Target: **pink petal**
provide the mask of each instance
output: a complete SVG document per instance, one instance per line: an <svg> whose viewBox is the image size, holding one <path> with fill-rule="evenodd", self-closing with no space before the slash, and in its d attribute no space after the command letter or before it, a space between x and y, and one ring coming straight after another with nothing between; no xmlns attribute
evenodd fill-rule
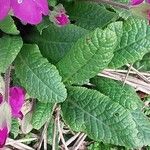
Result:
<svg viewBox="0 0 150 150"><path fill-rule="evenodd" d="M23 117L24 117L22 112L20 110L18 118L20 118L22 121Z"/></svg>
<svg viewBox="0 0 150 150"><path fill-rule="evenodd" d="M37 6L34 0L12 0L11 4L13 13L14 13L14 15L22 21L30 24L39 24L42 20L42 13Z"/></svg>
<svg viewBox="0 0 150 150"><path fill-rule="evenodd" d="M10 0L0 0L0 20L3 20L7 15L10 9Z"/></svg>
<svg viewBox="0 0 150 150"><path fill-rule="evenodd" d="M36 0L33 2L35 2L37 6L41 11L44 15L48 15L49 11L48 4L47 0Z"/></svg>
<svg viewBox="0 0 150 150"><path fill-rule="evenodd" d="M19 87L14 87L10 88L10 96L9 103L11 107L12 111L12 116L18 118L22 118L22 116L20 112L21 109L24 103L25 97L25 93L24 89L23 89Z"/></svg>
<svg viewBox="0 0 150 150"><path fill-rule="evenodd" d="M65 14L61 14L55 17L56 19L57 24L61 26L64 26L70 23L70 22L67 15Z"/></svg>
<svg viewBox="0 0 150 150"><path fill-rule="evenodd" d="M0 95L0 105L2 103L3 99L2 95Z"/></svg>
<svg viewBox="0 0 150 150"><path fill-rule="evenodd" d="M143 2L145 0L131 0L131 5L137 5Z"/></svg>
<svg viewBox="0 0 150 150"><path fill-rule="evenodd" d="M5 144L6 140L8 136L8 129L6 125L4 128L0 129L0 148L2 148Z"/></svg>

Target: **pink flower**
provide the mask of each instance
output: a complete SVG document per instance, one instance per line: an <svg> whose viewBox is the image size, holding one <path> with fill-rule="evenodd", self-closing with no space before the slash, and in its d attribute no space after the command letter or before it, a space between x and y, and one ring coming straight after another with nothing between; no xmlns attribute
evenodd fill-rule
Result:
<svg viewBox="0 0 150 150"><path fill-rule="evenodd" d="M2 102L0 105L0 115L1 113L0 122L0 148L2 148L5 144L7 138L9 134L11 125L11 109L8 103L6 102Z"/></svg>
<svg viewBox="0 0 150 150"><path fill-rule="evenodd" d="M70 22L67 15L65 13L61 13L56 16L55 17L56 21L55 19L56 22L55 23L61 26L64 26L70 23Z"/></svg>
<svg viewBox="0 0 150 150"><path fill-rule="evenodd" d="M64 9L63 5L60 4L56 6L52 12L51 10L50 19L55 25L60 26L64 26L69 24L70 22L69 17L66 13L65 9Z"/></svg>
<svg viewBox="0 0 150 150"><path fill-rule="evenodd" d="M8 102L3 102L3 98L4 97L0 96L0 112L1 116L0 121L0 148L2 148L5 144L7 138L9 134L10 128L11 116L13 117L22 119L23 115L21 111L21 109L23 105L25 98L25 93L24 89L15 86L10 88L9 102L7 103Z"/></svg>
<svg viewBox="0 0 150 150"><path fill-rule="evenodd" d="M0 148L2 148L5 144L6 140L8 137L9 132L6 124L5 126L0 129Z"/></svg>
<svg viewBox="0 0 150 150"><path fill-rule="evenodd" d="M47 0L0 0L0 20L2 20L7 16L9 11L11 10L15 16L21 20L22 21L26 23L33 24L37 24L41 22L42 20L42 14L44 15L48 15L49 12Z"/></svg>
<svg viewBox="0 0 150 150"><path fill-rule="evenodd" d="M25 97L25 93L24 89L23 89L19 87L11 87L10 90L10 94L9 103L11 107L12 111L12 115L13 117L22 119L23 115L21 111L20 111L24 103Z"/></svg>
<svg viewBox="0 0 150 150"><path fill-rule="evenodd" d="M3 101L3 98L1 94L0 97L0 105Z"/></svg>
<svg viewBox="0 0 150 150"><path fill-rule="evenodd" d="M131 0L131 5L137 5L141 4L144 0Z"/></svg>
<svg viewBox="0 0 150 150"><path fill-rule="evenodd" d="M19 118L22 119L23 117L23 113L22 115L21 109L24 103L25 97L25 93L24 89L23 89L20 87L13 86L15 87L11 87L10 90L9 97L10 95L9 100L9 102L8 102L11 108L11 112L13 117L15 118ZM2 102L2 96L0 96L0 102Z"/></svg>

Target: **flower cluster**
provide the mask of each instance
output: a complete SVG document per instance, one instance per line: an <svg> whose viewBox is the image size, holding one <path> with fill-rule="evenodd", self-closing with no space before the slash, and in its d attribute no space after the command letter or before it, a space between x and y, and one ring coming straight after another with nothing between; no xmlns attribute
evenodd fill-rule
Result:
<svg viewBox="0 0 150 150"><path fill-rule="evenodd" d="M3 97L1 95L0 98L0 105L1 109L5 110L10 108L9 107L10 106L11 115L10 117L18 118L22 119L23 117L23 113L22 115L21 109L24 103L25 97L25 93L24 89L14 86L16 87L11 87L10 90L9 95L10 95L8 103L8 107L6 104L5 106L4 103L7 103L3 101ZM0 125L0 148L2 148L4 146L9 133L10 131L8 123L9 125L9 123L7 119L8 119L7 112L6 115L2 114L0 115L4 115L1 117L5 117L4 118L2 122L0 122L1 127Z"/></svg>

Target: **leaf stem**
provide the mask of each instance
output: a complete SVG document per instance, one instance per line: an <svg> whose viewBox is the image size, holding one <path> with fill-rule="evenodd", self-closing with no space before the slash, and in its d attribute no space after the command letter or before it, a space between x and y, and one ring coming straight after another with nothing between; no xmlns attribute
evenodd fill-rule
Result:
<svg viewBox="0 0 150 150"><path fill-rule="evenodd" d="M5 102L9 102L9 95L10 81L10 77L12 66L10 65L6 71L5 74L4 78L5 84L5 89L4 96L4 100Z"/></svg>

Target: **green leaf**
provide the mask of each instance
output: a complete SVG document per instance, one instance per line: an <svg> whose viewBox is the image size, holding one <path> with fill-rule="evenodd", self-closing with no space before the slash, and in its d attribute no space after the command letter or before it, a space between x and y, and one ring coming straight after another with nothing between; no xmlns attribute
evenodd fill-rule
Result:
<svg viewBox="0 0 150 150"><path fill-rule="evenodd" d="M24 133L22 134L26 134L30 133L33 128L32 123L31 125L32 115L32 111L28 111L30 112L26 113L21 121L21 131Z"/></svg>
<svg viewBox="0 0 150 150"><path fill-rule="evenodd" d="M129 10L120 8L118 7L119 8L114 8L114 9L119 15L121 17L125 19L127 19L129 16ZM124 4L125 5L129 7L130 0L112 0L118 3Z"/></svg>
<svg viewBox="0 0 150 150"><path fill-rule="evenodd" d="M42 33L42 31L47 28L51 25L51 23L49 19L49 17L44 17L43 21L41 23L36 26L38 31L40 32L41 35Z"/></svg>
<svg viewBox="0 0 150 150"><path fill-rule="evenodd" d="M18 35L20 33L18 29L17 31L17 28L14 22L14 21L11 16L7 16L3 21L0 21L0 29L4 32L8 34Z"/></svg>
<svg viewBox="0 0 150 150"><path fill-rule="evenodd" d="M117 42L117 38L115 32L113 32L109 29L102 30L98 28L97 29L89 34L88 34L82 38L81 38L73 45L71 49L65 56L57 65L58 69L59 70L64 82L72 83L76 83L84 81L94 76L100 71L107 67L108 64L111 60L113 56L113 50L115 49Z"/></svg>
<svg viewBox="0 0 150 150"><path fill-rule="evenodd" d="M12 119L11 128L11 133L12 133L14 138L16 138L18 136L19 132L19 123L17 119Z"/></svg>
<svg viewBox="0 0 150 150"><path fill-rule="evenodd" d="M67 7L67 11L69 15L70 19L74 21L76 25L77 25L89 30L93 30L97 28L98 27L102 28L103 27L104 27L111 22L117 19L118 17L118 15L114 12L112 12L106 9L102 6L98 5L97 3L81 2L77 2L72 5L72 4Z"/></svg>
<svg viewBox="0 0 150 150"><path fill-rule="evenodd" d="M118 8L113 7L113 8L119 16L120 17L121 17L126 20L127 19L132 16L131 12L127 9L123 9L118 7ZM129 7L131 6L129 6L130 0L114 0L115 2L124 4L125 5ZM136 7L137 7L137 6L136 5Z"/></svg>
<svg viewBox="0 0 150 150"><path fill-rule="evenodd" d="M19 78L22 85L27 91L29 95L43 102L48 102L52 103L61 102L65 100L67 95L66 90L64 85L61 81L61 76L60 76L58 71L54 65L50 64L47 60L48 59L43 58L41 54L37 45L25 44L27 45L24 45L15 62L16 72L17 77Z"/></svg>
<svg viewBox="0 0 150 150"><path fill-rule="evenodd" d="M57 126L57 124L55 124L55 122L53 118L52 118L50 122L48 127L47 132L48 143L51 145L52 145L53 141L54 127L55 126ZM59 137L57 136L59 135L57 127L56 128L56 133L55 131L56 136L56 140L58 140ZM58 144L58 142L56 142L56 147Z"/></svg>
<svg viewBox="0 0 150 150"><path fill-rule="evenodd" d="M148 54L144 55L143 59L140 61L135 63L134 65L138 70L143 71L150 71L150 53L146 53Z"/></svg>
<svg viewBox="0 0 150 150"><path fill-rule="evenodd" d="M88 150L135 150L133 149L127 148L122 146L118 146L109 144L105 144L101 142L93 142L95 143L90 142L92 143L89 147L88 145Z"/></svg>
<svg viewBox="0 0 150 150"><path fill-rule="evenodd" d="M115 144L116 145L125 146L131 148L137 148L149 144L150 134L150 123L148 119L144 115L138 105L136 106L131 106L130 101L130 97L128 100L128 95L124 94L123 90L122 95L115 95L116 91L114 93L112 88L109 96L110 97L106 96L97 91L79 87L70 87L68 90L68 99L64 102L62 106L63 118L70 127L72 129L79 132L85 132L88 136L96 141L101 141L105 143ZM139 99L134 99L134 96L132 100L136 104ZM121 101L124 97L124 103Z"/></svg>
<svg viewBox="0 0 150 150"><path fill-rule="evenodd" d="M137 95L133 88L127 85L123 86L122 87L122 83L114 81L110 79L102 78L97 77L97 78L92 79L92 84L93 82L96 86L96 89L100 91L102 93L110 97L114 102L118 102L121 105L126 109L129 109L133 120L136 126L137 134L136 138L134 139L138 140L137 146L135 143L132 147L138 146L141 147L144 145L148 145L149 144L150 134L150 123L149 119L145 116L143 112L141 112L143 105L140 99Z"/></svg>
<svg viewBox="0 0 150 150"><path fill-rule="evenodd" d="M28 35L27 39L30 43L34 43L38 44L38 45L43 56L47 58L49 61L53 63L57 63L70 49L73 44L81 37L88 33L88 31L80 27L78 27L74 25L70 25L63 27L57 27L53 25L49 25L48 27L43 30L42 31L42 35L41 35L37 33L35 35L35 31Z"/></svg>
<svg viewBox="0 0 150 150"><path fill-rule="evenodd" d="M110 64L109 63L109 67L114 68L118 68L124 65L129 63L133 63L137 61L137 60L141 60L144 55L149 52L150 52L150 28L148 24L147 25L147 21L143 20L131 18L124 22L123 28L123 32L120 44L119 44L114 53L114 56Z"/></svg>
<svg viewBox="0 0 150 150"><path fill-rule="evenodd" d="M106 146L102 143L95 142L89 146L88 149L89 150L110 150L110 146L109 145L107 146L106 144Z"/></svg>
<svg viewBox="0 0 150 150"><path fill-rule="evenodd" d="M144 146L139 143L138 134L138 129L136 126L136 121L131 117L133 117L129 109L124 107L118 102L113 100L97 91L79 87L70 87L68 90L68 97L66 101L64 102L62 106L63 118L65 121L70 127L72 129L79 132L85 132L88 136L96 141L101 141L105 143L108 143L123 146L129 147L133 147Z"/></svg>
<svg viewBox="0 0 150 150"><path fill-rule="evenodd" d="M48 0L49 5L54 7L57 3L57 0Z"/></svg>
<svg viewBox="0 0 150 150"><path fill-rule="evenodd" d="M23 44L21 37L17 36L8 36L6 35L1 38L0 39L0 61L1 59L0 64L0 71L1 73L6 71L6 70L11 63L13 62L20 50Z"/></svg>
<svg viewBox="0 0 150 150"><path fill-rule="evenodd" d="M122 35L123 35L123 22L121 21L116 21L118 22L114 22L108 25L107 28L116 33L118 43L120 43Z"/></svg>
<svg viewBox="0 0 150 150"><path fill-rule="evenodd" d="M109 96L111 99L111 95L112 96L114 101L118 102L125 107L132 110L136 109L141 106L141 108L143 107L142 102L139 97L136 93L134 89L130 86L128 85L124 85L124 87L122 82L117 82L113 80L101 77L96 77L90 80L91 83L96 85L96 89L100 91L102 93ZM113 97L115 95L116 98Z"/></svg>
<svg viewBox="0 0 150 150"><path fill-rule="evenodd" d="M38 130L46 123L48 118L52 117L52 114L53 104L49 103L45 103L37 102L35 106L35 108L32 115L32 122L33 128L37 129Z"/></svg>

